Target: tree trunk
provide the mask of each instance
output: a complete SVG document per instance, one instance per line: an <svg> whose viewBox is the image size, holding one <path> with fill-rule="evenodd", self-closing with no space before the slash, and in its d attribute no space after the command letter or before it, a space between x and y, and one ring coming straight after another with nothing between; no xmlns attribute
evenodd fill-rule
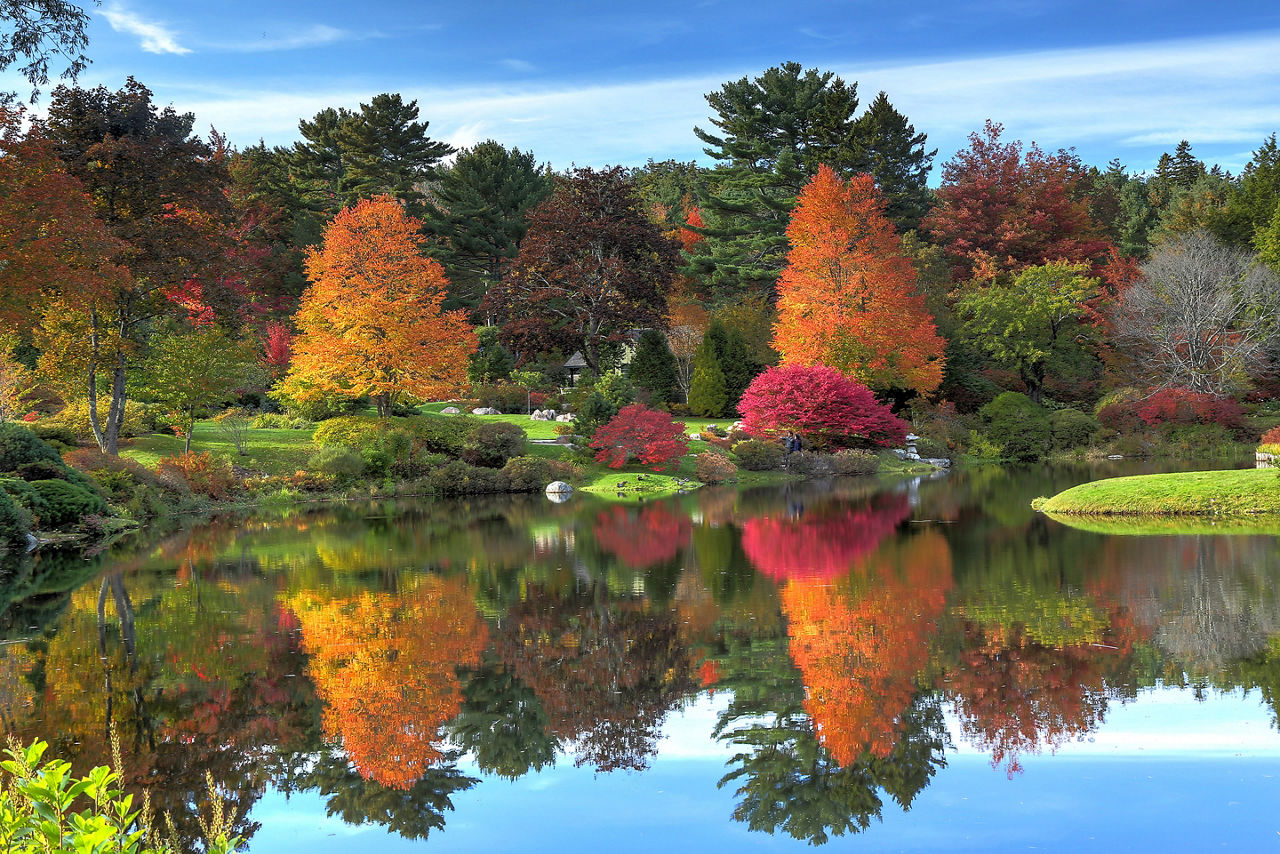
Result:
<svg viewBox="0 0 1280 854"><path fill-rule="evenodd" d="M188 423L186 433L186 438L184 450L184 453L190 453L192 436L194 429L194 422L195 418L194 413L194 407L190 407L188 414Z"/></svg>

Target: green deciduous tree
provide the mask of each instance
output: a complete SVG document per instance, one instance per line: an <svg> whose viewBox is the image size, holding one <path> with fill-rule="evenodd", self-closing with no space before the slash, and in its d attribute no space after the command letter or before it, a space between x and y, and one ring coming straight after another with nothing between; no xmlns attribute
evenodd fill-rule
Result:
<svg viewBox="0 0 1280 854"><path fill-rule="evenodd" d="M175 415L182 419L186 440L184 450L190 451L194 420L204 411L230 400L235 389L250 384L255 373L261 375L257 365L256 349L251 342L234 340L218 327L200 327L159 336L154 342L145 372L146 396L171 408Z"/></svg>
<svg viewBox="0 0 1280 854"><path fill-rule="evenodd" d="M1031 400L1038 404L1042 401L1044 381L1051 358L1064 346L1078 347L1085 332L1079 323L1086 313L1085 301L1096 294L1098 282L1086 275L1087 265L1056 262L1024 269L1010 284L994 281L968 291L958 301L957 310L965 320L965 329L974 341L997 362L1018 372L1026 386Z"/></svg>
<svg viewBox="0 0 1280 854"><path fill-rule="evenodd" d="M89 13L79 5L65 0L0 0L0 72L17 62L26 62L16 70L32 85L31 101L38 97L40 87L49 84L49 62L55 55L67 60L67 66L61 76L73 81L90 61L83 52L88 42L87 28L89 21ZM8 93L0 92L0 103Z"/></svg>

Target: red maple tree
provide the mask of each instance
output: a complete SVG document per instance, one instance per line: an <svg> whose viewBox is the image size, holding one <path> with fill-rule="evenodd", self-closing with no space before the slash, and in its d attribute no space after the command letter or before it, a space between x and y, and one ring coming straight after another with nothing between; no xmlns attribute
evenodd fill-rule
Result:
<svg viewBox="0 0 1280 854"><path fill-rule="evenodd" d="M812 442L824 445L855 446L861 444L888 446L904 441L909 425L892 414L890 408L877 402L867 387L850 379L834 368L820 365L788 364L769 368L753 380L737 405L743 416L743 429L753 435L770 437L793 429Z"/></svg>
<svg viewBox="0 0 1280 854"><path fill-rule="evenodd" d="M617 415L597 430L589 446L597 450L596 459L612 468L621 468L633 456L642 464L650 466L657 472L677 463L688 451L688 440L684 433L684 422L674 422L668 414L647 408L641 404L630 404L619 411Z"/></svg>

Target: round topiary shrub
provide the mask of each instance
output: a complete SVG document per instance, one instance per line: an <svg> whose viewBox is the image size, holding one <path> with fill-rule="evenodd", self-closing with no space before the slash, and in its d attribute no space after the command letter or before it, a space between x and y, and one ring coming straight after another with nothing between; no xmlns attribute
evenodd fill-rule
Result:
<svg viewBox="0 0 1280 854"><path fill-rule="evenodd" d="M511 458L519 455L524 451L526 440L525 431L517 425L505 422L481 422L471 429L464 440L461 457L470 465L492 468L500 468Z"/></svg>
<svg viewBox="0 0 1280 854"><path fill-rule="evenodd" d="M1051 413L1050 423L1053 446L1055 450L1069 450L1088 445L1101 428L1098 420L1076 409L1064 409Z"/></svg>
<svg viewBox="0 0 1280 854"><path fill-rule="evenodd" d="M756 438L738 442L732 449L740 467L749 471L766 471L781 468L784 452L780 442Z"/></svg>
<svg viewBox="0 0 1280 854"><path fill-rule="evenodd" d="M1052 448L1052 433L1048 413L1023 394L1015 392L1004 392L981 409L981 414L987 425L987 434L990 439L1001 446L1005 457L1019 461L1033 461L1042 457Z"/></svg>
<svg viewBox="0 0 1280 854"><path fill-rule="evenodd" d="M29 429L12 422L0 422L0 472L14 472L24 465L40 462L49 462L58 467L62 467L62 459L58 452Z"/></svg>
<svg viewBox="0 0 1280 854"><path fill-rule="evenodd" d="M84 516L105 512L106 506L102 498L84 487L62 480L51 479L30 482L31 487L37 491L47 507L39 519L41 526L48 527L61 527L79 522Z"/></svg>
<svg viewBox="0 0 1280 854"><path fill-rule="evenodd" d="M362 455L348 447L336 445L321 448L307 460L307 470L333 479L340 484L349 482L363 475L366 469L366 462Z"/></svg>

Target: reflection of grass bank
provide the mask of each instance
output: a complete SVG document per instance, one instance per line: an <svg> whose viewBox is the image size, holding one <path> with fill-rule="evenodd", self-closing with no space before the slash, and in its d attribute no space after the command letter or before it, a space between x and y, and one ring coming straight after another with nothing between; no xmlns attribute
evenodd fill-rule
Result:
<svg viewBox="0 0 1280 854"><path fill-rule="evenodd" d="M1216 535L1258 535L1275 536L1280 535L1280 518L1268 516L1226 517L1167 516L1148 516L1130 515L1122 516L1078 515L1047 513L1049 517L1060 523L1079 530L1108 535L1151 536L1171 536L1207 534Z"/></svg>
<svg viewBox="0 0 1280 854"><path fill-rule="evenodd" d="M1217 516L1280 513L1280 480L1274 470L1245 469L1241 470L1192 472L1146 475L1105 479L1076 486L1048 499L1039 498L1032 504L1036 509L1051 514L1096 515Z"/></svg>

